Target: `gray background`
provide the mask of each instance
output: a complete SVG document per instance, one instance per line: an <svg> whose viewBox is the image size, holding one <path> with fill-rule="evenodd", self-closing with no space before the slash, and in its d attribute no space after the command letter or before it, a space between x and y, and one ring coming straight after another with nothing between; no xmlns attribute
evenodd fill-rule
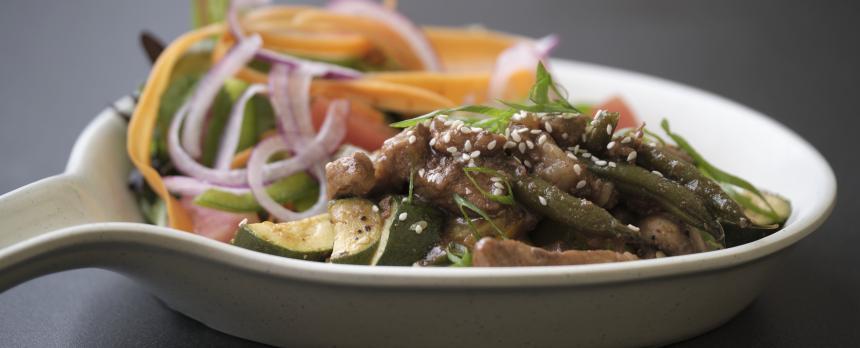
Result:
<svg viewBox="0 0 860 348"><path fill-rule="evenodd" d="M854 248L860 241L860 232L849 219L858 212L856 146L847 141L858 125L860 13L856 2L744 1L515 1L401 0L401 9L419 23L448 25L479 22L493 28L535 36L556 32L564 38L555 56L605 64L669 78L721 94L766 113L803 135L828 158L839 180L839 200L832 218L816 233L789 251L789 257L760 298L738 317L717 330L678 345L688 347L736 345L751 346L848 346L860 341L860 257ZM139 30L148 28L165 39L173 38L187 28L189 15L185 1L42 1L6 0L0 18L0 193L61 171L75 138L90 119L113 99L129 92L144 80L149 67L136 41ZM101 270L78 270L38 278L0 294L0 347L101 346L144 346L163 347L196 346L252 346L256 344L221 334L169 310L129 280Z"/></svg>

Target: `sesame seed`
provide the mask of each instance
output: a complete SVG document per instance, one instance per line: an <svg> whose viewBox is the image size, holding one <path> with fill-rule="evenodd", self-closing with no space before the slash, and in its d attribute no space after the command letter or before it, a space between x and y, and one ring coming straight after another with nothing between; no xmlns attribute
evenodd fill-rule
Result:
<svg viewBox="0 0 860 348"><path fill-rule="evenodd" d="M518 133L524 133L528 131L530 129L526 128L521 128L516 131Z"/></svg>
<svg viewBox="0 0 860 348"><path fill-rule="evenodd" d="M402 203L406 203L408 201L408 197L403 197L401 200Z"/></svg>
<svg viewBox="0 0 860 348"><path fill-rule="evenodd" d="M475 160L469 160L469 163L468 161L467 167L476 167L476 165L474 161Z"/></svg>
<svg viewBox="0 0 860 348"><path fill-rule="evenodd" d="M446 144L447 143L451 141L451 137L450 132L445 132L443 135L443 140Z"/></svg>
<svg viewBox="0 0 860 348"><path fill-rule="evenodd" d="M582 167L578 164L574 164L573 168L575 173L578 175L581 175L582 171Z"/></svg>
<svg viewBox="0 0 860 348"><path fill-rule="evenodd" d="M597 109L599 110L596 110L593 118L595 118L595 119L601 116L605 113L605 110L601 109Z"/></svg>
<svg viewBox="0 0 860 348"><path fill-rule="evenodd" d="M405 221L407 219L408 215L406 212L402 212L404 213L399 214L398 219L401 221Z"/></svg>
<svg viewBox="0 0 860 348"><path fill-rule="evenodd" d="M428 225L428 223L426 221L422 220L418 222L417 221L417 225L423 229L427 227Z"/></svg>
<svg viewBox="0 0 860 348"><path fill-rule="evenodd" d="M578 144L573 147L573 152L579 152L580 148L580 145Z"/></svg>
<svg viewBox="0 0 860 348"><path fill-rule="evenodd" d="M578 159L573 153L569 152L566 153L566 154L569 158L574 160L578 160Z"/></svg>
<svg viewBox="0 0 860 348"><path fill-rule="evenodd" d="M482 151L477 150L470 153L470 155L471 158L476 158L480 156L481 152Z"/></svg>
<svg viewBox="0 0 860 348"><path fill-rule="evenodd" d="M463 153L462 156L463 160L466 161L470 160L472 157L467 153Z"/></svg>
<svg viewBox="0 0 860 348"><path fill-rule="evenodd" d="M478 133L476 132L480 132L484 129L477 127L471 127L471 129L472 131Z"/></svg>
<svg viewBox="0 0 860 348"><path fill-rule="evenodd" d="M419 225L415 226L414 230L416 234L421 234L423 232L423 228Z"/></svg>
<svg viewBox="0 0 860 348"><path fill-rule="evenodd" d="M410 136L414 134L414 131L412 130L410 130L405 133L407 134L405 135Z"/></svg>
<svg viewBox="0 0 860 348"><path fill-rule="evenodd" d="M539 201L541 205L546 206L547 204L547 203L546 199L542 196L538 196Z"/></svg>
<svg viewBox="0 0 860 348"><path fill-rule="evenodd" d="M666 257L666 255L663 251L659 251L659 250L655 252L655 258L662 258Z"/></svg>
<svg viewBox="0 0 860 348"><path fill-rule="evenodd" d="M608 143L606 147L607 147L608 150L610 150L615 147L616 143L613 141L612 141Z"/></svg>
<svg viewBox="0 0 860 348"><path fill-rule="evenodd" d="M538 143L539 145L543 145L546 141L547 140L547 136L544 134L542 134L538 139Z"/></svg>
<svg viewBox="0 0 860 348"><path fill-rule="evenodd" d="M663 174L660 172L656 170L652 170L652 174L653 173L658 176L661 177L663 177Z"/></svg>
<svg viewBox="0 0 860 348"><path fill-rule="evenodd" d="M637 157L637 153L636 151L632 151L627 157L627 161L629 162L633 162Z"/></svg>
<svg viewBox="0 0 860 348"><path fill-rule="evenodd" d="M516 142L518 142L522 141L522 139L518 132L512 132L511 134L511 138Z"/></svg>
<svg viewBox="0 0 860 348"><path fill-rule="evenodd" d="M616 162L612 161L610 161L609 163L608 161L608 166L610 167L614 167L613 168L617 166Z"/></svg>
<svg viewBox="0 0 860 348"><path fill-rule="evenodd" d="M624 137L621 141L622 144L626 144L632 141L632 140L629 136L625 136L627 137Z"/></svg>
<svg viewBox="0 0 860 348"><path fill-rule="evenodd" d="M503 180L499 177L494 177L496 176L492 177L489 179L493 182L500 182Z"/></svg>
<svg viewBox="0 0 860 348"><path fill-rule="evenodd" d="M239 222L238 226L241 227L247 224L249 219L245 218Z"/></svg>
<svg viewBox="0 0 860 348"><path fill-rule="evenodd" d="M640 130L635 133L635 137L637 138L641 138L643 136L643 132Z"/></svg>
<svg viewBox="0 0 860 348"><path fill-rule="evenodd" d="M429 145L431 146L435 146L436 142L437 142L436 138L431 138L430 142L429 140Z"/></svg>
<svg viewBox="0 0 860 348"><path fill-rule="evenodd" d="M568 133L563 133L562 136L563 139L568 139L569 136Z"/></svg>
<svg viewBox="0 0 860 348"><path fill-rule="evenodd" d="M408 140L409 144L413 144L415 143L417 139L415 135L410 135L408 138Z"/></svg>
<svg viewBox="0 0 860 348"><path fill-rule="evenodd" d="M585 187L586 185L586 181L584 180L580 180L576 185L576 189L581 189Z"/></svg>
<svg viewBox="0 0 860 348"><path fill-rule="evenodd" d="M541 130L537 129L534 129L530 130L530 133L533 134L537 134L541 133Z"/></svg>
<svg viewBox="0 0 860 348"><path fill-rule="evenodd" d="M468 195L472 193L472 192L469 188L465 188L464 193Z"/></svg>
<svg viewBox="0 0 860 348"><path fill-rule="evenodd" d="M447 152L452 153L450 154L455 154L457 151L456 147L455 147L452 146L447 148Z"/></svg>
<svg viewBox="0 0 860 348"><path fill-rule="evenodd" d="M587 138L586 140L586 135L584 132L581 136L581 140L582 142L586 142Z"/></svg>
<svg viewBox="0 0 860 348"><path fill-rule="evenodd" d="M595 164L599 166L605 166L607 165L607 161L603 160L597 160L599 161L595 161Z"/></svg>
<svg viewBox="0 0 860 348"><path fill-rule="evenodd" d="M529 149L533 149L534 147L534 143L530 140L526 140L526 143Z"/></svg>
<svg viewBox="0 0 860 348"><path fill-rule="evenodd" d="M503 193L503 191L497 188L495 188L492 190L492 194L498 196L502 195Z"/></svg>
<svg viewBox="0 0 860 348"><path fill-rule="evenodd" d="M504 187L502 183L498 182L494 182L493 185L495 187L497 187L501 189L504 189Z"/></svg>
<svg viewBox="0 0 860 348"><path fill-rule="evenodd" d="M506 128L505 131L505 136L506 138L510 137L511 133L511 129L510 128Z"/></svg>
<svg viewBox="0 0 860 348"><path fill-rule="evenodd" d="M372 211L375 212L379 212L379 207L377 205L373 205L372 207Z"/></svg>
<svg viewBox="0 0 860 348"><path fill-rule="evenodd" d="M496 140L492 140L489 144L488 142L487 149L489 150L493 150L495 147L497 143L497 141Z"/></svg>
<svg viewBox="0 0 860 348"><path fill-rule="evenodd" d="M422 168L418 170L419 177L423 177L425 173L425 169L423 168Z"/></svg>
<svg viewBox="0 0 860 348"><path fill-rule="evenodd" d="M587 152L585 152L581 155L583 158L587 158L591 157L591 154Z"/></svg>
<svg viewBox="0 0 860 348"><path fill-rule="evenodd" d="M446 126L450 127L451 126L453 122L451 120L447 120L442 123Z"/></svg>
<svg viewBox="0 0 860 348"><path fill-rule="evenodd" d="M526 167L531 168L532 166L529 160L524 160L523 162Z"/></svg>
<svg viewBox="0 0 860 348"><path fill-rule="evenodd" d="M520 152L524 154L526 149L526 144L524 143L519 143L518 148Z"/></svg>
<svg viewBox="0 0 860 348"><path fill-rule="evenodd" d="M471 151L472 145L470 140L466 140L463 148L465 153Z"/></svg>
<svg viewBox="0 0 860 348"><path fill-rule="evenodd" d="M464 126L463 126L459 129L461 133L467 134L471 133L471 128Z"/></svg>
<svg viewBox="0 0 860 348"><path fill-rule="evenodd" d="M607 125L606 129L606 133L609 135L613 134L612 133L613 128L611 124L610 124L608 125Z"/></svg>
<svg viewBox="0 0 860 348"><path fill-rule="evenodd" d="M637 232L640 231L639 227L636 226L631 224L628 224L627 227L632 230Z"/></svg>
<svg viewBox="0 0 860 348"><path fill-rule="evenodd" d="M549 121L545 121L544 125L547 132L552 133L553 129Z"/></svg>
<svg viewBox="0 0 860 348"><path fill-rule="evenodd" d="M506 141L506 142L503 147L504 149L508 149L516 147L517 144L514 142L510 141Z"/></svg>

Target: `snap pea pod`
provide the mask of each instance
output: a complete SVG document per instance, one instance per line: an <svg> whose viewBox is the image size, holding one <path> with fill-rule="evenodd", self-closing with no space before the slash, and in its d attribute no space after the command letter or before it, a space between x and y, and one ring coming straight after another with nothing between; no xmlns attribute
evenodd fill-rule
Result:
<svg viewBox="0 0 860 348"><path fill-rule="evenodd" d="M646 144L637 148L638 155L636 160L637 164L652 170L657 170L667 177L680 183L695 192L704 202L711 213L720 221L743 227L749 226L749 220L743 212L741 207L715 182L706 176L694 165L684 160L676 154L666 150L661 146L653 146Z"/></svg>
<svg viewBox="0 0 860 348"><path fill-rule="evenodd" d="M676 216L686 223L703 229L708 232L721 244L724 239L724 231L708 210L700 197L688 188L668 179L639 167L618 162L617 166L607 166L589 165L589 169L597 175L612 181L621 193L645 198L653 200L669 213Z"/></svg>
<svg viewBox="0 0 860 348"><path fill-rule="evenodd" d="M318 195L318 185L308 173L297 173L277 181L266 188L267 193L278 203L293 203L298 211L308 207L307 201L311 200L311 206ZM216 189L209 189L196 197L194 203L201 206L229 212L263 212L264 210L257 202L252 193L237 194Z"/></svg>
<svg viewBox="0 0 860 348"><path fill-rule="evenodd" d="M517 201L534 211L539 213L550 219L584 232L598 236L615 237L622 237L636 240L640 238L638 231L625 225L616 219L606 210L587 200L572 196L553 185L537 177L529 176L516 179L513 188Z"/></svg>
<svg viewBox="0 0 860 348"><path fill-rule="evenodd" d="M611 139L620 117L620 114L616 112L601 112L591 123L590 128L586 131L585 138L585 148L591 152L597 154L603 153Z"/></svg>

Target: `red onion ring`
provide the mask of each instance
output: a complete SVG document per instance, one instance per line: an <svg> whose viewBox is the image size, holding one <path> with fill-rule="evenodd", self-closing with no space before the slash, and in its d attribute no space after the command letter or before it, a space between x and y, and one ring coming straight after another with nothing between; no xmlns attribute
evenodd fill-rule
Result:
<svg viewBox="0 0 860 348"><path fill-rule="evenodd" d="M276 123L280 133L289 149L296 151L301 151L305 143L314 133L309 107L310 101L309 89L312 78L311 74L301 69L290 71L286 65L277 64L272 67L269 75L270 91L270 99L276 115Z"/></svg>
<svg viewBox="0 0 860 348"><path fill-rule="evenodd" d="M234 46L228 54L211 69L198 84L194 93L191 97L188 112L188 121L182 131L182 145L192 157L197 158L202 155L202 141L201 143L203 125L210 106L213 100L226 79L235 74L251 60L256 52L262 46L262 40L258 35L254 35Z"/></svg>
<svg viewBox="0 0 860 348"><path fill-rule="evenodd" d="M328 113L319 133L305 146L306 151L298 152L291 158L266 164L263 169L263 178L265 182L270 182L307 168L313 164L324 160L336 150L347 132L344 126L347 111ZM168 151L173 163L180 172L202 181L212 184L235 187L242 187L247 186L247 169L219 170L207 167L195 161L179 144L179 131L187 115L189 105L187 101L179 110L171 123L168 133Z"/></svg>
<svg viewBox="0 0 860 348"><path fill-rule="evenodd" d="M340 13L376 19L389 26L393 31L401 36L416 54L423 65L425 70L437 72L442 70L440 61L429 41L421 30L407 18L394 10L389 9L374 1L360 0L334 0L328 4L327 8L332 11Z"/></svg>
<svg viewBox="0 0 860 348"><path fill-rule="evenodd" d="M490 100L503 99L508 82L511 76L515 73L522 70L534 70L538 62L544 60L548 55L557 45L559 40L556 35L550 35L535 41L525 40L517 43L500 53L496 61L494 69L490 79L488 94Z"/></svg>
<svg viewBox="0 0 860 348"><path fill-rule="evenodd" d="M302 68L313 73L316 76L321 76L325 78L340 79L351 79L361 77L362 73L356 70L332 64L301 59L287 54L273 51L262 47L255 55L256 58L275 64L281 64L286 65L291 68ZM239 41L245 40L247 36L242 30L239 21L239 10L249 7L253 7L268 4L268 0L240 0L238 1L233 1L228 11L227 20L230 32Z"/></svg>
<svg viewBox="0 0 860 348"><path fill-rule="evenodd" d="M162 178L166 187L169 192L183 196L189 196L194 197L210 189L216 189L236 194L242 194L250 192L250 189L246 188L239 188L216 185L205 182L192 177L184 176L166 176Z"/></svg>
<svg viewBox="0 0 860 348"><path fill-rule="evenodd" d="M265 190L263 170L266 161L277 152L289 150L283 138L277 137L271 137L259 143L252 153L248 163L247 180L253 194L258 203L271 214L281 221L290 221L308 217L322 213L326 210L327 204L326 194L327 188L324 167L321 163L314 164L311 168L311 173L317 178L320 188L316 203L309 209L303 212L295 212L284 207L272 199ZM348 110L348 103L344 100L338 100L331 103L328 109L325 123L329 125L333 124L332 120L338 119L342 121ZM301 162L300 157L304 154L311 152L313 148L309 148L309 151L302 152L286 161L292 161ZM295 171L299 170L297 165ZM284 174L289 175L294 172Z"/></svg>
<svg viewBox="0 0 860 348"><path fill-rule="evenodd" d="M232 107L228 122L221 137L219 151L217 155L214 168L221 170L229 170L233 158L239 141L246 105L254 95L267 92L267 86L260 84L253 84L247 88Z"/></svg>

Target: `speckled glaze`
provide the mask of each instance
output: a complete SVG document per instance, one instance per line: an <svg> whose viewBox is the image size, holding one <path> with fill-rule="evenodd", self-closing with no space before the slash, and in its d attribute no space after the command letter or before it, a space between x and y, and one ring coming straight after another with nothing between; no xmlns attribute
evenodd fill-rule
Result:
<svg viewBox="0 0 860 348"><path fill-rule="evenodd" d="M685 135L715 164L738 174L767 189L786 195L794 205L794 212L785 229L767 238L742 246L716 252L626 263L575 266L495 269L471 269L371 267L314 263L255 253L184 232L142 224L132 195L126 190L126 178L131 167L125 153L125 122L110 110L101 113L81 135L64 174L42 180L0 197L0 291L42 274L80 267L101 267L132 277L171 307L215 329L255 341L282 346L493 346L497 347L602 346L655 346L691 337L721 325L753 301L766 282L769 268L779 266L779 252L809 234L827 218L835 201L836 183L831 169L819 153L790 130L748 108L701 91L644 75L580 63L553 61L556 76L577 100L597 100L621 93L643 119L655 126L661 117L671 118L674 129Z"/></svg>

